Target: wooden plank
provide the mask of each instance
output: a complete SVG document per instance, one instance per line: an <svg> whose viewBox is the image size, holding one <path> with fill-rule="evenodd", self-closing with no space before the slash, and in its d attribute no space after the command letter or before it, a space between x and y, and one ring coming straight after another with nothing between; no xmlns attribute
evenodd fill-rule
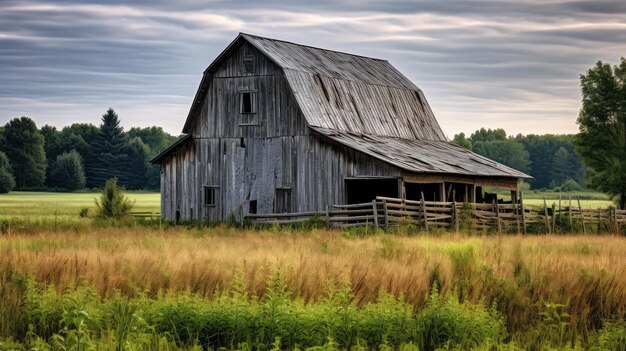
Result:
<svg viewBox="0 0 626 351"><path fill-rule="evenodd" d="M372 203L372 208L374 221L374 225L377 229L379 227L378 218L378 211L377 204L376 200L373 200Z"/></svg>

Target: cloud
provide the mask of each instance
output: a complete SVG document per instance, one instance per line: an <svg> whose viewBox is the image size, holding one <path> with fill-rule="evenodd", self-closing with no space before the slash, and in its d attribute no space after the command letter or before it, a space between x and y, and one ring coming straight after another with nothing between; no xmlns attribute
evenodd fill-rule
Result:
<svg viewBox="0 0 626 351"><path fill-rule="evenodd" d="M503 127L510 133L552 133L577 132L575 121L580 103L578 76L600 59L615 63L626 50L626 3L619 1L374 1L347 0L239 2L217 0L141 1L23 1L3 1L0 9L0 125L18 115L31 115L40 125L52 124L60 127L75 121L98 123L101 114L109 105L117 109L125 126L160 124L175 135L180 131L203 71L240 31L248 32L306 44L387 59L423 89L445 132L450 136L461 131L470 132L481 127Z"/></svg>

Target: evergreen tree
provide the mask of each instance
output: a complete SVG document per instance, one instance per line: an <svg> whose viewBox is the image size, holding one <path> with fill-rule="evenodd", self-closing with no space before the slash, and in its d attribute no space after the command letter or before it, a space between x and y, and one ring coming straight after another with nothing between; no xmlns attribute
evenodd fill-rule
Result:
<svg viewBox="0 0 626 351"><path fill-rule="evenodd" d="M129 141L126 149L126 153L128 156L127 165L124 174L120 175L123 177L125 187L132 190L137 189L144 189L146 186L146 177L149 163L148 155L149 151L149 147L143 143L142 138L136 137Z"/></svg>
<svg viewBox="0 0 626 351"><path fill-rule="evenodd" d="M127 153L128 149L128 143L126 135L124 133L117 115L113 109L109 108L106 113L102 116L102 122L97 133L93 138L90 144L89 154L86 160L85 168L87 179L87 187L91 188L102 187L108 179L126 175L129 158ZM122 184L125 179L120 179Z"/></svg>
<svg viewBox="0 0 626 351"><path fill-rule="evenodd" d="M100 201L96 200L96 204L98 211L98 217L103 218L114 218L118 219L127 216L134 205L123 193L123 189L118 186L117 182L117 178L113 178L106 181L100 198Z"/></svg>
<svg viewBox="0 0 626 351"><path fill-rule="evenodd" d="M577 143L578 149L588 167L595 171L590 183L600 190L618 196L620 208L626 208L626 59L622 58L620 64L613 67L609 64L600 61L584 75L581 75L582 105L578 119L580 132L577 137Z"/></svg>
<svg viewBox="0 0 626 351"><path fill-rule="evenodd" d="M552 161L552 178L555 184L562 185L565 181L569 179L568 176L570 172L569 168L570 164L569 159L569 153L565 148L561 147L553 154Z"/></svg>
<svg viewBox="0 0 626 351"><path fill-rule="evenodd" d="M160 186L160 166L151 164L150 165L149 160L155 157L173 143L177 138L167 133L160 127L153 126L153 127L140 128L134 127L129 130L128 134L131 139L136 137L141 138L148 148L148 156L146 160L145 184L142 187L146 189L158 190Z"/></svg>
<svg viewBox="0 0 626 351"><path fill-rule="evenodd" d="M31 119L27 117L16 118L7 123L4 128L1 149L5 151L6 155L10 161L12 166L16 184L18 189L34 188L40 188L44 185L47 164L44 149L44 138L37 128L35 122Z"/></svg>
<svg viewBox="0 0 626 351"><path fill-rule="evenodd" d="M64 153L58 156L51 166L50 177L48 180L48 184L52 187L64 189L72 191L83 189L86 183L85 174L82 161L80 155L74 150Z"/></svg>

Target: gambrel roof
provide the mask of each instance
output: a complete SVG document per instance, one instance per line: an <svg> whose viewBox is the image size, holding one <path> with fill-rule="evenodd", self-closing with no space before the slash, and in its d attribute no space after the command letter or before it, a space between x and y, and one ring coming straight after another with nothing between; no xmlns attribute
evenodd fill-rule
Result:
<svg viewBox="0 0 626 351"><path fill-rule="evenodd" d="M182 133L187 133L191 126L190 122L198 112L197 105L201 105L212 73L222 61L245 40L252 45L282 69L309 126L340 130L350 132L415 139L446 140L421 90L391 65L388 61L302 45L240 33L238 37L229 45L207 69Z"/></svg>
<svg viewBox="0 0 626 351"><path fill-rule="evenodd" d="M445 173L466 175L531 178L525 174L449 143L439 125L422 91L406 77L391 65L388 61L303 45L241 33L206 69L183 129L183 133L189 133L193 121L199 113L214 71L226 59L245 41L249 43L265 55L282 70L308 125L313 131L334 141L410 172L423 173Z"/></svg>

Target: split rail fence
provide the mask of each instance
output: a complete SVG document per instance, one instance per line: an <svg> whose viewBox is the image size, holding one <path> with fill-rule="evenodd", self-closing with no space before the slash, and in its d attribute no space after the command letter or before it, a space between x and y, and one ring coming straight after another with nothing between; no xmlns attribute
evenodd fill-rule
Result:
<svg viewBox="0 0 626 351"><path fill-rule="evenodd" d="M244 217L254 224L290 224L314 221L325 223L326 227L339 227L370 226L384 228L402 225L413 225L427 231L434 228L469 229L476 231L515 232L556 232L571 231L590 232L617 231L626 226L626 211L613 208L601 209L593 209L581 208L579 200L576 206L572 206L571 199L568 206L547 206L545 200L543 206L525 206L522 200L518 203L466 203L454 202L420 201L383 197L378 197L371 202L347 205L334 205L323 211L292 213L260 214L249 214Z"/></svg>

